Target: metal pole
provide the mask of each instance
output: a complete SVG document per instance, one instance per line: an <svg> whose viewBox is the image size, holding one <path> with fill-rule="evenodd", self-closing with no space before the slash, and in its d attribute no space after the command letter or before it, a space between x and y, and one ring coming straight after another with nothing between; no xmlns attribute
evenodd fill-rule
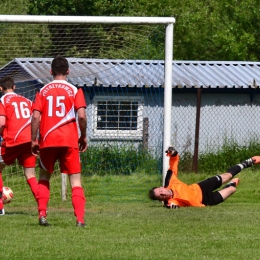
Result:
<svg viewBox="0 0 260 260"><path fill-rule="evenodd" d="M62 191L62 201L66 201L67 199L67 174L61 173L61 180L62 178L61 182L61 186L63 187L61 187Z"/></svg>
<svg viewBox="0 0 260 260"><path fill-rule="evenodd" d="M165 156L164 152L171 143L171 120L172 98L172 73L173 51L173 24L169 24L166 26L165 47L165 76L164 97L164 122L163 143L163 170L162 174L163 178L163 184L164 186L164 181L168 167L168 157Z"/></svg>
<svg viewBox="0 0 260 260"><path fill-rule="evenodd" d="M198 154L199 142L199 138L200 120L201 102L201 95L202 89L197 89L197 108L196 119L195 136L194 152L193 159L193 171L197 173L198 169Z"/></svg>

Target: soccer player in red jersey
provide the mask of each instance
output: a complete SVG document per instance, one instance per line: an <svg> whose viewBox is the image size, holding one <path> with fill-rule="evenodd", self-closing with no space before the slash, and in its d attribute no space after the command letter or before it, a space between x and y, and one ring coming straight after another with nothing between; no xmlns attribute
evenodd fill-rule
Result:
<svg viewBox="0 0 260 260"><path fill-rule="evenodd" d="M32 131L32 153L36 156L39 152L40 162L40 172L37 196L39 220L39 224L43 226L48 226L47 218L47 207L50 196L50 179L54 169L55 162L59 160L59 166L62 173L68 174L69 179L72 190L72 203L74 210L74 214L76 217L76 226L85 227L84 217L85 211L85 198L84 191L81 184L81 171L80 156L79 152L84 152L87 148L86 126L87 122L85 108L86 110L86 103L82 89L78 89L74 86L66 81L66 78L69 73L69 68L68 61L63 57L59 56L53 59L51 66L51 70L54 80L40 89L40 91L36 96L31 125ZM77 114L80 136L78 136L78 130L76 120L76 114ZM36 136L39 128L39 144Z"/></svg>
<svg viewBox="0 0 260 260"><path fill-rule="evenodd" d="M15 88L14 82L11 77L4 77L0 82L0 90L2 94L0 106L0 134L2 138L2 141L0 149L0 216L5 214L2 197L3 186L2 173L5 166L13 164L17 158L19 164L23 166L25 176L33 194L36 200L37 186L37 181L35 174L36 157L31 152L31 126L32 102L28 99L14 92Z"/></svg>
<svg viewBox="0 0 260 260"><path fill-rule="evenodd" d="M239 183L239 178L231 179L243 169L251 166L260 163L260 156L254 156L246 160L241 163L231 167L225 173L218 175L212 177L197 183L195 183L188 185L184 183L177 178L178 170L179 157L177 151L173 147L169 147L166 153L169 158L169 168L166 175L164 187L154 187L149 191L149 195L150 199L155 200L163 201L166 208L173 208L186 207L190 206L199 207L212 206L221 203L229 197L236 191L236 187ZM222 189L218 190L224 183L227 183Z"/></svg>

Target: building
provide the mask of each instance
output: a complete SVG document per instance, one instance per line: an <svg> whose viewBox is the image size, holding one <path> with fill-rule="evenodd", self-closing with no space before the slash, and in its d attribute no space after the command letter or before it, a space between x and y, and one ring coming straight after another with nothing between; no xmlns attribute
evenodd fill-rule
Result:
<svg viewBox="0 0 260 260"><path fill-rule="evenodd" d="M244 146L251 141L258 141L260 136L259 125L260 125L259 106L260 62L181 61L173 61L172 86L172 143L182 153L187 152L192 153L213 152L220 148L228 142L234 142ZM84 90L88 106L87 111L89 145L110 144L123 145L128 144L147 148L157 154L162 154L163 127L164 99L164 61L156 60L141 61L135 60L112 60L77 58L68 58L70 65L70 73L68 77L68 81ZM17 90L33 100L36 90L53 79L50 73L51 58L16 58L0 69L0 78L7 75L13 76L17 86Z"/></svg>

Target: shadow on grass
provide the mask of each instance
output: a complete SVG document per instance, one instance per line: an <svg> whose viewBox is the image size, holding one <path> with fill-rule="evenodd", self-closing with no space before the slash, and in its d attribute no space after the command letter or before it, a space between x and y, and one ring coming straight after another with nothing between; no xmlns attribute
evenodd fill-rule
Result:
<svg viewBox="0 0 260 260"><path fill-rule="evenodd" d="M20 211L14 211L10 212L5 212L5 215L27 215L27 216L31 215L31 213Z"/></svg>

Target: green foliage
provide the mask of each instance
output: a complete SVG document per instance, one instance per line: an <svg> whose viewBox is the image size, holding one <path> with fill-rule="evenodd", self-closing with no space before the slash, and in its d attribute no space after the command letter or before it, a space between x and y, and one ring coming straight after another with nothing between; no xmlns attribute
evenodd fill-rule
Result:
<svg viewBox="0 0 260 260"><path fill-rule="evenodd" d="M152 17L172 16L176 18L176 22L174 30L174 59L187 60L227 60L256 61L260 60L260 47L258 40L260 36L260 32L258 29L260 21L260 2L255 0L243 1L233 0L215 1L189 0L181 1L135 0L81 0L77 1L67 0L44 0L40 1L36 0L20 0L18 1L4 0L0 4L2 14L56 15L89 16L154 16ZM66 46L63 54L72 55L76 57L90 57L119 58L134 58L155 59L162 59L164 54L162 52L164 44L164 28L158 28L150 38L149 42L143 42L140 46L141 50L149 49L150 51L143 55L142 51L135 51L136 56L130 57L127 46L127 33L120 29L103 32L103 40L95 40L100 44L93 48L81 48L76 39L74 46ZM116 38L124 40L124 51L120 50L115 43ZM136 36L129 41L132 45L137 44L141 37ZM67 38L77 39L69 28L66 34ZM12 42L19 48L19 37L13 37ZM110 46L108 53L103 52L105 44ZM55 49L55 38L53 38L53 44L52 48ZM87 30L84 37L87 37L89 31ZM35 47L39 49L40 46L36 44ZM50 32L53 33L53 28L50 28ZM96 36L92 36L93 40Z"/></svg>
<svg viewBox="0 0 260 260"><path fill-rule="evenodd" d="M84 173L84 175L96 175L100 176L109 175L128 175L134 173L140 172L148 174L155 174L160 172L160 159L154 158L148 151L141 149L137 149L131 146L129 147L119 147L110 145L105 147L101 146L96 146L89 147L85 153L81 154L82 170Z"/></svg>
<svg viewBox="0 0 260 260"><path fill-rule="evenodd" d="M33 0L28 2L28 13L36 15L54 15L87 16L115 16L121 14L127 14L133 7L133 1L127 0L95 0L97 1L89 0L80 0L76 1L70 0L43 0L39 1L37 0Z"/></svg>
<svg viewBox="0 0 260 260"><path fill-rule="evenodd" d="M246 146L240 145L233 140L227 140L222 147L215 152L211 152L209 151L199 155L199 159L198 164L199 172L225 172L228 168L245 160L255 155L258 155L260 150L260 145L257 141L253 140ZM258 172L260 168L259 165L256 165L251 169Z"/></svg>
<svg viewBox="0 0 260 260"><path fill-rule="evenodd" d="M52 47L50 39L50 34L47 28L47 26L43 25L19 24L6 24L0 23L0 40L0 51L1 55L0 62L0 66L4 65L8 62L10 62L10 57L14 58L21 57L44 57L48 53L50 48ZM31 33L32 31L32 27L34 32L37 37L32 37ZM6 39L11 39L7 43ZM25 51L24 46L28 46ZM9 48L12 52L7 51Z"/></svg>
<svg viewBox="0 0 260 260"><path fill-rule="evenodd" d="M193 159L193 155L189 152L185 151L187 152L185 152L180 155L179 170L181 172L190 172L192 171Z"/></svg>
<svg viewBox="0 0 260 260"><path fill-rule="evenodd" d="M99 176L112 175L127 175L135 173L154 174L161 175L161 171L162 167L161 162L161 157L155 157L145 150L139 150L132 147L126 147L108 146L104 147L100 146L98 147L89 147L86 153L82 153L82 166L84 174L88 176L95 175ZM253 140L246 146L240 145L234 140L225 140L224 145L214 152L211 150L199 154L198 162L198 172L201 173L216 173L214 174L225 172L228 168L253 156L259 154L260 144L257 140ZM193 155L189 152L185 152L180 155L179 171L182 172L189 173L193 171ZM260 168L259 164L253 167L253 171L258 171Z"/></svg>
<svg viewBox="0 0 260 260"><path fill-rule="evenodd" d="M260 20L260 15L257 11L260 6L260 2L255 0L245 1L232 0L216 1L192 1L170 1L166 10L162 9L164 16L173 16L176 18L174 44L175 59L186 60L223 60L227 61L238 60L246 61L250 60L259 61L259 46L256 44L259 37L258 25Z"/></svg>
<svg viewBox="0 0 260 260"><path fill-rule="evenodd" d="M1 0L0 2L0 6L1 14L16 15L27 14L27 10L28 0L14 0L16 1L8 0Z"/></svg>
<svg viewBox="0 0 260 260"><path fill-rule="evenodd" d="M198 173L222 173L232 166L237 164L255 155L259 155L260 148L260 144L257 140L253 139L246 145L239 145L235 140L231 139L226 139L223 145L216 150L209 149L204 152L200 152L197 164L198 166ZM187 151L180 155L179 171L187 173L193 172L193 155L191 152ZM251 169L254 171L260 170L260 165L256 165Z"/></svg>

